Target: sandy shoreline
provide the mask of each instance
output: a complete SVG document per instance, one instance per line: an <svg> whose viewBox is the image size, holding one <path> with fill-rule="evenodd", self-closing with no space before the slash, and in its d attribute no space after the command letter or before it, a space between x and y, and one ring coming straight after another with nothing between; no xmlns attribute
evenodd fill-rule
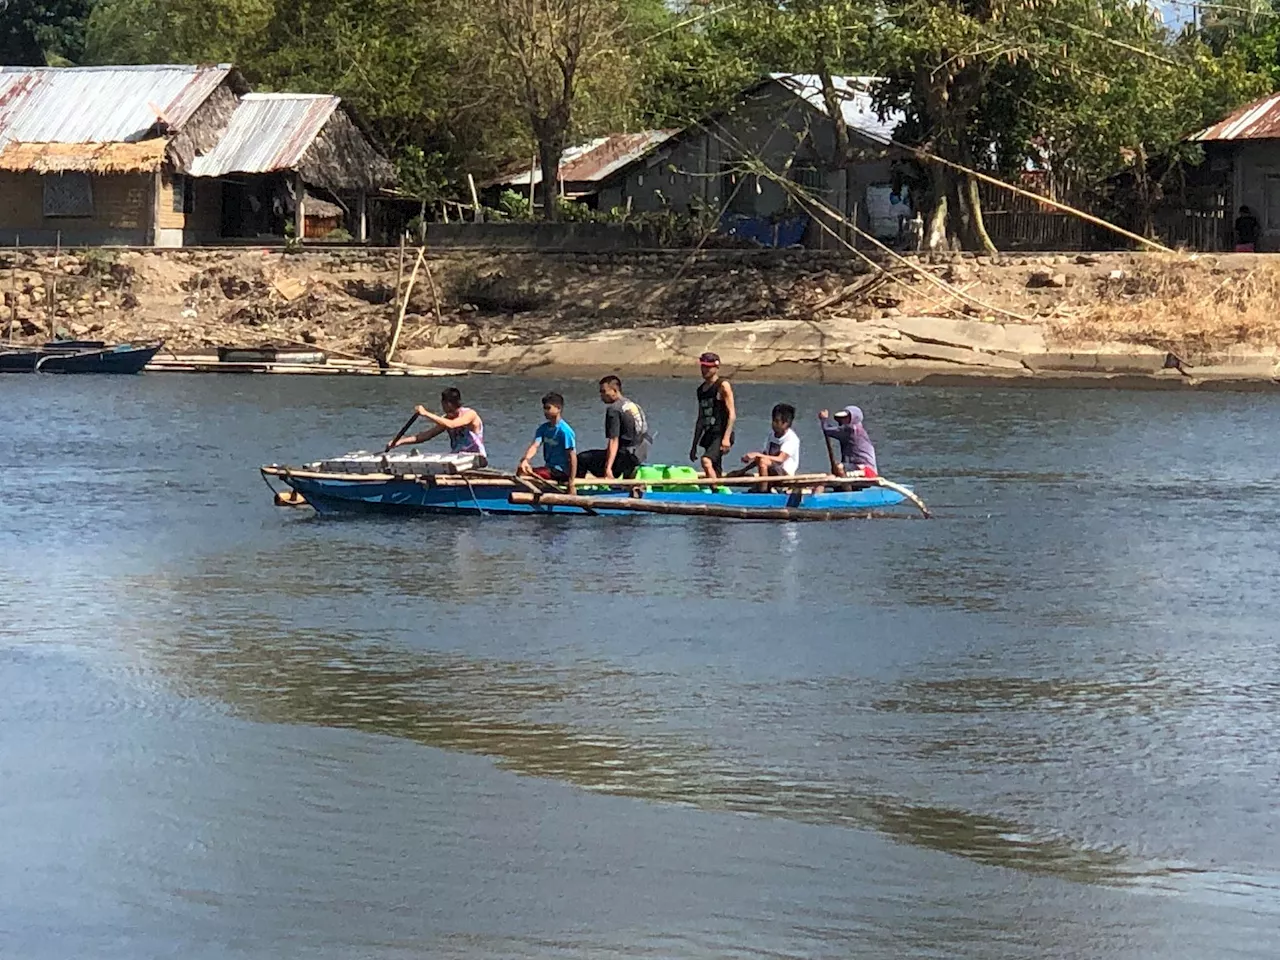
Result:
<svg viewBox="0 0 1280 960"><path fill-rule="evenodd" d="M725 374L745 382L819 382L849 384L987 385L1001 387L1267 391L1280 390L1280 366L1275 351L1233 351L1194 367L1163 350L1126 343L1055 344L1046 326L932 317L907 317L866 322L848 320L810 321L774 320L668 328L660 330L608 330L577 337L552 338L534 344L426 348L406 352L402 360L412 366L432 366L515 375L590 378L613 372L623 376L697 378L696 356L707 350L720 354Z"/></svg>

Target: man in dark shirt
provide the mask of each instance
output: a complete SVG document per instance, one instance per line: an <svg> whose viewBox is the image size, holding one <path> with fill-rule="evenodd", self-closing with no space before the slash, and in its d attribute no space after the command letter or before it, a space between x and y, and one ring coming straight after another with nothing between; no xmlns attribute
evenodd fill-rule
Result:
<svg viewBox="0 0 1280 960"><path fill-rule="evenodd" d="M1234 225L1236 237L1235 252L1255 252L1260 229L1260 224L1248 206L1241 206Z"/></svg>
<svg viewBox="0 0 1280 960"><path fill-rule="evenodd" d="M621 380L611 374L599 380L599 396L606 405L605 424L606 448L581 451L578 457L578 477L592 476L605 478L628 477L645 461L652 438L649 433L644 412L640 406L623 396Z"/></svg>

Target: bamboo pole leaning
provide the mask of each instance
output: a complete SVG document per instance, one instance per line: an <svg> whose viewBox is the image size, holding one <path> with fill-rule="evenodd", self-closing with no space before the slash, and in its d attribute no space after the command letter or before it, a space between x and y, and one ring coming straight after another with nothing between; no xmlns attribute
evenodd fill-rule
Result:
<svg viewBox="0 0 1280 960"><path fill-rule="evenodd" d="M386 364L390 363L398 343L402 327L418 272L425 261L425 246L418 249L413 268L411 272L399 306L397 317L384 358Z"/></svg>
<svg viewBox="0 0 1280 960"><path fill-rule="evenodd" d="M1033 318L985 301L943 280L935 274L898 253L877 238L853 224L824 202L797 190L795 184L779 179L782 189L802 204L806 204L839 222L846 223L858 235L929 284L941 290L949 296L990 312L1001 314L1024 323L1034 323ZM900 278L890 272L836 234L821 218L817 218L821 227L850 250L900 283Z"/></svg>
<svg viewBox="0 0 1280 960"><path fill-rule="evenodd" d="M17 266L19 255L19 249L20 237L15 237L14 251L10 272L10 307L7 338L11 343L13 336L14 328L17 322L18 298Z"/></svg>
<svg viewBox="0 0 1280 960"><path fill-rule="evenodd" d="M1132 232L1072 206L1016 186L1000 179L938 156L922 148L906 145L890 139L890 145L908 152L921 159L959 171L984 182L1003 188L1016 195L1028 198L1060 211L1073 215L1116 234L1163 253L1177 252L1155 241Z"/></svg>
<svg viewBox="0 0 1280 960"><path fill-rule="evenodd" d="M56 325L57 291L61 254L61 234L59 230L56 235L56 242L52 276L46 302L46 321L50 340L56 339Z"/></svg>

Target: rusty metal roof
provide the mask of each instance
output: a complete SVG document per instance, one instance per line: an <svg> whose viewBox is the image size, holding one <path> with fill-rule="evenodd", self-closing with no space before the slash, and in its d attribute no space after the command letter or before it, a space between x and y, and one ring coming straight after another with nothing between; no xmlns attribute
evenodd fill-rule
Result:
<svg viewBox="0 0 1280 960"><path fill-rule="evenodd" d="M227 129L211 152L194 160L189 171L195 177L215 177L234 173L251 174L294 169L301 163L303 156L338 107L341 98L322 94L261 93L244 95Z"/></svg>
<svg viewBox="0 0 1280 960"><path fill-rule="evenodd" d="M1188 140L1200 142L1245 140L1280 139L1280 94L1273 94L1241 107L1221 121L1203 130L1189 136Z"/></svg>
<svg viewBox="0 0 1280 960"><path fill-rule="evenodd" d="M136 142L150 135L157 120L163 118L173 130L181 127L232 71L230 64L211 66L170 65L57 68L0 67L0 148L9 142L36 143L107 143Z"/></svg>
<svg viewBox="0 0 1280 960"><path fill-rule="evenodd" d="M678 130L651 130L628 134L616 134L595 139L584 144L567 149L562 156L559 169L559 178L565 182L582 183L601 182L621 168L640 158L678 133ZM531 168L527 166L519 170L514 170L485 184L529 187ZM542 173L540 165L532 170L534 185L542 182Z"/></svg>

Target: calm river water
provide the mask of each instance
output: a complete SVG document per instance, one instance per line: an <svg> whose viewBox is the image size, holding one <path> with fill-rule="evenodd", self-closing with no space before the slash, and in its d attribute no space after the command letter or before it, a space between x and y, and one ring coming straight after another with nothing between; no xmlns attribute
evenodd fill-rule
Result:
<svg viewBox="0 0 1280 960"><path fill-rule="evenodd" d="M25 958L794 957L1152 958L1269 957L1280 954L1280 611L1276 570L1280 544L1280 397L743 385L740 448L755 446L776 398L797 403L808 466L825 462L812 410L861 402L888 475L915 484L939 518L777 526L653 517L613 522L528 519L319 521L273 507L255 468L264 461L297 462L383 442L440 381L150 375L137 378L0 377L0 956ZM536 423L545 383L476 377L459 384L485 415L495 462L513 462ZM693 382L628 383L659 430L656 458L679 462L687 448ZM601 409L590 383L571 383L568 417L587 441L600 434Z"/></svg>

